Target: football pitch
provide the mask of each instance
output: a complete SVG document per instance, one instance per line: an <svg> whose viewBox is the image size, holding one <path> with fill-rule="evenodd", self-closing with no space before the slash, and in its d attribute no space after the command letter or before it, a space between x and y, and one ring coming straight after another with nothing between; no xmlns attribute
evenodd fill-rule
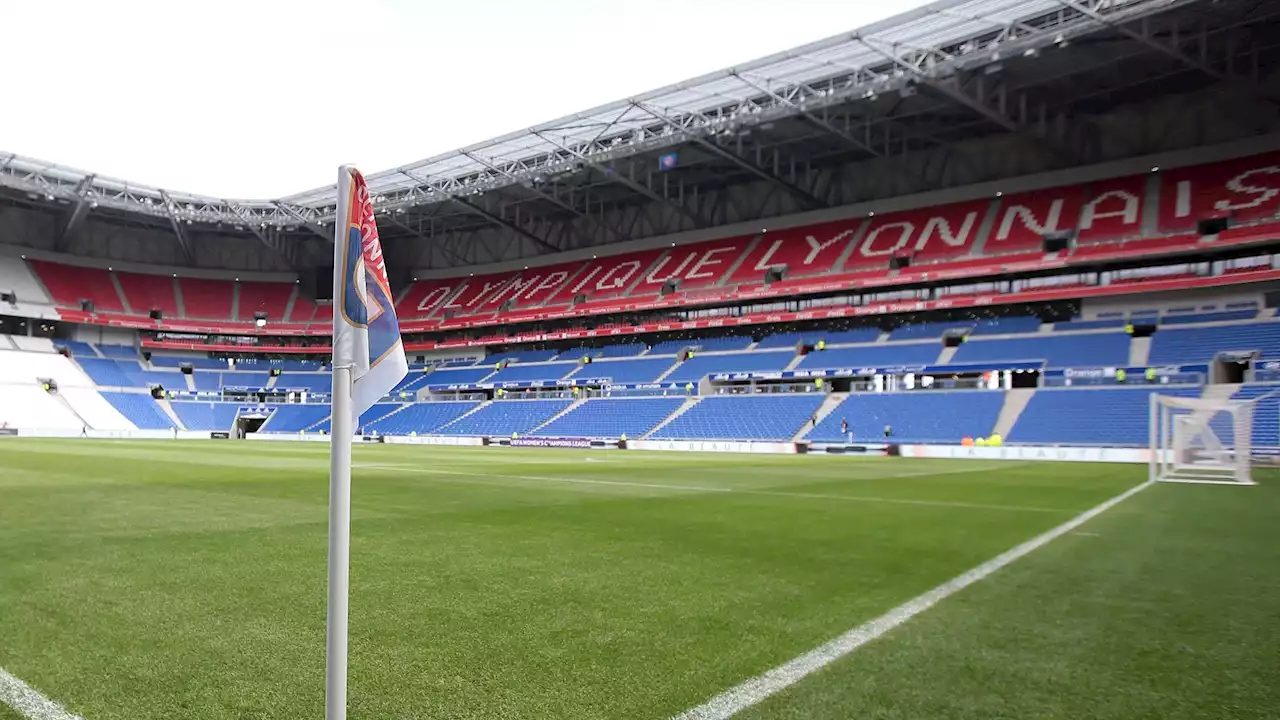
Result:
<svg viewBox="0 0 1280 720"><path fill-rule="evenodd" d="M1151 486L963 588L948 582L1144 483L1145 466L802 456L766 456L369 445L354 448L349 713L356 720L440 718L672 718L717 698L742 699L742 684L941 587L952 593L852 652L827 654L735 715L742 718L1029 719L1280 718L1280 477L1258 473L1258 487ZM301 443L4 440L0 447L0 699L5 697L5 673L86 720L318 718L323 716L328 447ZM2 720L54 717L0 705Z"/></svg>

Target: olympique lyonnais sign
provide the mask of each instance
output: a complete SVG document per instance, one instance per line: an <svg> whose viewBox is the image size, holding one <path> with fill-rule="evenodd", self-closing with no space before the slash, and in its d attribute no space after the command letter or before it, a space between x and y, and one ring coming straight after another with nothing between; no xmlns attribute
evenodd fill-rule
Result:
<svg viewBox="0 0 1280 720"><path fill-rule="evenodd" d="M589 449L593 446L590 439L582 438L518 438L511 438L510 444L514 447L536 447Z"/></svg>

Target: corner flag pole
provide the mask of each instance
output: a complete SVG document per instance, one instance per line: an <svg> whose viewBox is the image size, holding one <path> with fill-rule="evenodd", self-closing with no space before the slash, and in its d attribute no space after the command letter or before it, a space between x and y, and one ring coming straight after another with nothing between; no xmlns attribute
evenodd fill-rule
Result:
<svg viewBox="0 0 1280 720"><path fill-rule="evenodd" d="M346 720L350 525L350 490L352 431L352 366L344 362L332 366L330 493L329 504L328 592L326 634L326 720ZM339 171L337 217L335 231L334 299L341 298L345 280L342 276L343 258L338 256L345 248L352 179L350 166L342 166Z"/></svg>

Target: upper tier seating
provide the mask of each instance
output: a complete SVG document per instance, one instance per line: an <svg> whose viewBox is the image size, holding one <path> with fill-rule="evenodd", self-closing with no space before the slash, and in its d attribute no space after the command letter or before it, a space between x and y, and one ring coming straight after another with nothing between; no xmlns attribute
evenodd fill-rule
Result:
<svg viewBox="0 0 1280 720"><path fill-rule="evenodd" d="M958 391L923 391L885 394L861 393L850 395L806 435L806 439L815 442L846 442L848 437L841 432L842 421L847 421L855 442L870 442L882 439L885 426L891 426L893 442L957 444L965 437L985 437L993 430L1006 396L1002 391L980 390Z"/></svg>
<svg viewBox="0 0 1280 720"><path fill-rule="evenodd" d="M889 337L891 341L911 340L928 338L933 339L940 338L948 330L962 331L971 329L976 325L976 321L967 321L960 320L956 321L931 322L910 324L894 329Z"/></svg>
<svg viewBox="0 0 1280 720"><path fill-rule="evenodd" d="M648 355L669 355L678 353L685 349L691 348L697 352L722 352L744 350L751 345L753 339L749 336L723 336L716 337L666 341L658 343L652 346Z"/></svg>
<svg viewBox="0 0 1280 720"><path fill-rule="evenodd" d="M175 427L172 419L168 416L154 399L145 394L138 394L111 392L103 392L102 396L107 400L123 415L139 429L148 430L167 430Z"/></svg>
<svg viewBox="0 0 1280 720"><path fill-rule="evenodd" d="M1023 334L1039 332L1041 325L1040 319L1034 316L1014 316L1008 317L986 319L977 322L969 334L973 335Z"/></svg>
<svg viewBox="0 0 1280 720"><path fill-rule="evenodd" d="M174 290L174 279L168 275L141 274L116 271L115 276L134 315L144 315L155 309L161 310L165 317L175 317L180 314Z"/></svg>
<svg viewBox="0 0 1280 720"><path fill-rule="evenodd" d="M123 312L124 308L109 272L104 269L55 264L37 260L27 260L29 265L48 290L55 304L63 307L78 308L81 300L91 300L98 312Z"/></svg>
<svg viewBox="0 0 1280 720"><path fill-rule="evenodd" d="M553 350L524 350L511 352L494 354L485 358L482 363L492 368L498 363L505 361L509 361L513 363L529 363L551 361L558 353Z"/></svg>
<svg viewBox="0 0 1280 720"><path fill-rule="evenodd" d="M437 369L429 373L424 384L427 387L442 387L457 384L473 384L478 383L494 373L494 369L491 365L481 367L472 367L453 369Z"/></svg>
<svg viewBox="0 0 1280 720"><path fill-rule="evenodd" d="M53 342L55 348L65 348L71 353L72 357L100 357L91 344L82 342L58 339Z"/></svg>
<svg viewBox="0 0 1280 720"><path fill-rule="evenodd" d="M927 365L935 363L942 350L942 342L917 342L898 344L872 345L828 348L824 351L810 352L796 367L804 370L839 368L891 367L903 365Z"/></svg>
<svg viewBox="0 0 1280 720"><path fill-rule="evenodd" d="M579 363L541 363L539 364L511 364L499 371L486 381L494 383L515 382L529 382L555 380L562 378L580 367Z"/></svg>
<svg viewBox="0 0 1280 720"><path fill-rule="evenodd" d="M597 348L580 347L567 350L562 352L553 359L560 360L579 360L585 356L596 358L612 358L631 357L643 354L649 347L642 343L619 343Z"/></svg>
<svg viewBox="0 0 1280 720"><path fill-rule="evenodd" d="M1143 387L1128 388L1040 389L1034 394L1004 441L1026 444L1126 445L1143 446L1149 443L1150 396L1152 392L1179 397L1200 397L1199 388Z"/></svg>
<svg viewBox="0 0 1280 720"><path fill-rule="evenodd" d="M184 402L171 403L176 414L188 430L199 431L213 431L226 432L232 430L239 410L239 405L235 403L217 402Z"/></svg>
<svg viewBox="0 0 1280 720"><path fill-rule="evenodd" d="M102 356L110 358L130 360L137 360L139 356L137 349L132 346L113 345L101 344L97 347Z"/></svg>
<svg viewBox="0 0 1280 720"><path fill-rule="evenodd" d="M256 312L265 312L270 320L279 321L284 319L289 300L294 292L294 285L283 283L239 282L238 287L239 298L237 316L241 320L254 321Z"/></svg>
<svg viewBox="0 0 1280 720"><path fill-rule="evenodd" d="M17 302L0 304L6 314L40 318L52 315L53 301L24 261L18 258L0 256L0 293L13 293Z"/></svg>
<svg viewBox="0 0 1280 720"><path fill-rule="evenodd" d="M1083 367L1114 367L1128 365L1130 337L1123 333L1091 333L1067 336L1053 334L1003 339L976 338L959 345L951 363L960 363L1044 360L1048 368Z"/></svg>
<svg viewBox="0 0 1280 720"><path fill-rule="evenodd" d="M423 402L409 405L403 409L384 416L380 419L365 424L364 428L365 432L376 432L381 435L409 435L413 433L421 435L433 433L478 406L479 402Z"/></svg>
<svg viewBox="0 0 1280 720"><path fill-rule="evenodd" d="M1153 335L1149 363L1156 364L1197 363L1211 361L1218 353L1226 351L1261 351L1264 357L1275 357L1280 354L1280 321L1188 328L1161 328Z"/></svg>
<svg viewBox="0 0 1280 720"><path fill-rule="evenodd" d="M276 379L275 388L299 391L304 390L313 393L329 393L332 389L332 375L328 373L310 373L284 372Z"/></svg>
<svg viewBox="0 0 1280 720"><path fill-rule="evenodd" d="M507 437L514 433L525 435L569 407L573 401L565 400L507 400L492 402L488 405L439 429L439 433L449 435Z"/></svg>
<svg viewBox="0 0 1280 720"><path fill-rule="evenodd" d="M235 287L231 281L199 278L178 278L187 317L223 320L230 320Z"/></svg>
<svg viewBox="0 0 1280 720"><path fill-rule="evenodd" d="M793 437L818 409L825 398L825 393L812 393L741 395L726 395L705 397L653 434L654 439L722 440L735 439L771 441L786 441Z"/></svg>
<svg viewBox="0 0 1280 720"><path fill-rule="evenodd" d="M1159 323L1163 325L1188 324L1250 320L1257 316L1257 309L1199 313L1179 314L1170 313L1160 317Z"/></svg>
<svg viewBox="0 0 1280 720"><path fill-rule="evenodd" d="M227 360L197 356L178 356L152 355L151 364L156 367L178 368L184 364L191 364L194 369L228 370L229 366Z"/></svg>
<svg viewBox="0 0 1280 720"><path fill-rule="evenodd" d="M665 378L662 382L681 383L697 382L709 374L743 372L761 372L782 371L796 355L791 351L755 351L751 352L716 355L697 355L682 363Z"/></svg>
<svg viewBox="0 0 1280 720"><path fill-rule="evenodd" d="M592 398L536 431L536 435L546 437L620 438L624 434L635 440L650 431L681 406L684 398L628 398L618 399Z"/></svg>
<svg viewBox="0 0 1280 720"><path fill-rule="evenodd" d="M599 360L583 367L575 377L592 378L610 378L613 384L625 384L652 383L663 373L674 364L674 358L670 357L649 358L644 357L631 360Z"/></svg>

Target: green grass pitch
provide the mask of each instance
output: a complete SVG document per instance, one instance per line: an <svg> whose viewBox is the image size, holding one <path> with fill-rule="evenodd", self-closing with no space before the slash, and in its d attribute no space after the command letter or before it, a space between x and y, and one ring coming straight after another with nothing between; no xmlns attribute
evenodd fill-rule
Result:
<svg viewBox="0 0 1280 720"><path fill-rule="evenodd" d="M350 705L352 720L451 718L668 718L888 610L1146 480L1137 466L801 456L792 457L382 446L356 446L353 486ZM0 667L87 720L314 718L323 716L328 446L278 443L4 440L0 445ZM1260 474L1258 487L1155 486L742 714L746 718L1280 719L1280 478ZM22 717L0 705L0 720Z"/></svg>

